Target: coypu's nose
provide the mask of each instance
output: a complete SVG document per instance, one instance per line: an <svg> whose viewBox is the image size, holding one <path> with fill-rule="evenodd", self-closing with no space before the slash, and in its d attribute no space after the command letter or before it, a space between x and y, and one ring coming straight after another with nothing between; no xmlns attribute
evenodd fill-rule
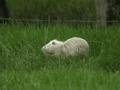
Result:
<svg viewBox="0 0 120 90"><path fill-rule="evenodd" d="M42 52L47 52L47 50L46 46L44 46L41 48Z"/></svg>
<svg viewBox="0 0 120 90"><path fill-rule="evenodd" d="M41 49L42 51L45 50L45 47L42 47Z"/></svg>

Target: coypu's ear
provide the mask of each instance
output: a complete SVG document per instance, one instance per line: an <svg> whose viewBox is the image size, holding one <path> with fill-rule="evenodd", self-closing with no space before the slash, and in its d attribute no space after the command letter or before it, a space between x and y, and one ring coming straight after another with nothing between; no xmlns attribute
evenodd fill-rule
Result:
<svg viewBox="0 0 120 90"><path fill-rule="evenodd" d="M54 40L57 41L59 40L55 38Z"/></svg>

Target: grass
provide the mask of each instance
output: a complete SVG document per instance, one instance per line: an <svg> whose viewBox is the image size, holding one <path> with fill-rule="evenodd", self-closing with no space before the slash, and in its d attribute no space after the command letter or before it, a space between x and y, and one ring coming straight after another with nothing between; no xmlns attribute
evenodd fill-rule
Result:
<svg viewBox="0 0 120 90"><path fill-rule="evenodd" d="M1 90L17 90L15 89L22 90L20 89L25 90L80 90L78 89L83 90L119 90L120 86L120 77L119 73L106 73L102 71L97 71L95 72L91 70L87 69L77 68L79 69L62 69L56 68L58 69L45 69L41 71L34 71L30 72L20 71L5 71L0 74L0 86Z"/></svg>
<svg viewBox="0 0 120 90"><path fill-rule="evenodd" d="M52 25L44 26L26 25L28 26L20 25L1 25L0 28L0 89L3 90L17 90L15 89L24 90L40 90L38 89L45 90L80 90L78 89L85 90L119 90L120 86L120 75L119 71L120 65L120 58L119 54L120 48L119 49L120 41L120 27L118 26L112 26L104 28L94 28L96 27L91 28L90 26L82 26L76 27L64 25ZM42 54L41 49L42 46L52 39L65 40L73 36L78 36L84 38L89 42L90 46L90 55L88 59L83 60L78 57L77 57L66 59L51 57L46 57Z"/></svg>

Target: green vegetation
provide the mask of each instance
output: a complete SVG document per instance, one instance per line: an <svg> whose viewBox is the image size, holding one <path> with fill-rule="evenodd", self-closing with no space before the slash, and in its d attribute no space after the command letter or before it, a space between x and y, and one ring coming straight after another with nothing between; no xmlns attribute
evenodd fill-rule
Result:
<svg viewBox="0 0 120 90"><path fill-rule="evenodd" d="M51 70L45 69L41 71L34 71L30 72L20 71L5 71L1 73L0 74L0 89L3 90L38 90L119 90L120 86L120 77L119 73L106 73L102 71L96 71L96 72L86 69L80 69L82 68L76 69L65 69L67 68L62 69L62 68L60 69L56 68L58 69L53 69Z"/></svg>
<svg viewBox="0 0 120 90"><path fill-rule="evenodd" d="M50 18L51 19L80 19L82 20L95 19L95 5L94 0L7 0L7 4L11 14L12 19L13 18L28 18L41 19L45 19L45 20Z"/></svg>
<svg viewBox="0 0 120 90"><path fill-rule="evenodd" d="M119 54L120 48L119 49L120 41L120 26L112 26L104 28L100 28L87 26L78 26L78 27L63 25L52 25L44 26L26 25L28 26L20 25L0 25L0 89L3 90L17 90L15 89L24 90L40 90L38 89L45 90L99 90L119 90L120 86L120 75L119 71L120 65L120 58ZM65 40L73 36L77 36L81 37L85 39L89 42L90 46L90 55L88 59L81 59L78 57L66 59L50 57L46 57L42 54L41 49L41 47L49 41L56 38L59 40Z"/></svg>

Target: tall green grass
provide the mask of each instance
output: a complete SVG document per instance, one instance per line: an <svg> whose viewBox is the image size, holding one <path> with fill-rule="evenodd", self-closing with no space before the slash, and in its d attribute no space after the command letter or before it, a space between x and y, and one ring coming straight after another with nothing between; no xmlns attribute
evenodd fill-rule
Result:
<svg viewBox="0 0 120 90"><path fill-rule="evenodd" d="M13 90L19 89L19 90L23 89L23 90L27 89L31 90L35 89L40 90L38 89L51 90L76 90L80 89L91 90L119 90L120 86L119 87L120 81L120 75L119 71L120 65L120 58L119 54L120 48L119 49L120 41L120 27L118 26L112 26L104 28L100 28L87 26L81 26L75 27L64 25L52 25L44 26L26 25L28 26L20 25L0 25L0 89L4 90L8 89ZM65 40L72 37L75 36L81 37L87 40L90 46L90 54L88 59L80 59L79 57L75 57L66 59L51 57L45 57L41 51L41 47L52 39Z"/></svg>
<svg viewBox="0 0 120 90"><path fill-rule="evenodd" d="M91 70L87 69L83 68L85 69L77 68L79 69L69 69L63 68L65 69L60 69L56 68L58 69L53 69L51 70L45 69L41 71L34 71L30 72L20 71L5 71L1 73L0 74L0 89L3 90L17 90L15 89L22 90L20 89L25 90L60 90L119 90L120 86L120 74L118 73L106 73L102 71L97 71L95 72Z"/></svg>
<svg viewBox="0 0 120 90"><path fill-rule="evenodd" d="M45 26L47 27L41 26L42 27L33 26L27 25L29 26L17 25L11 25L13 26L5 25L1 25L0 30L0 56L1 60L0 61L0 65L1 69L7 68L8 69L14 68L17 69L24 68L22 69L28 68L28 69L32 68L35 69L43 67L46 62L51 61L43 59L45 58L41 51L41 47L53 39L63 40L63 41L74 36L82 37L88 41L90 45L90 55L89 59L93 62L97 64L106 69L119 69L119 58L120 60L119 51L120 38L119 40L120 27L118 25L116 28L116 26L105 28L92 28L88 26L88 27L82 26L84 27L71 27L66 25Z"/></svg>

